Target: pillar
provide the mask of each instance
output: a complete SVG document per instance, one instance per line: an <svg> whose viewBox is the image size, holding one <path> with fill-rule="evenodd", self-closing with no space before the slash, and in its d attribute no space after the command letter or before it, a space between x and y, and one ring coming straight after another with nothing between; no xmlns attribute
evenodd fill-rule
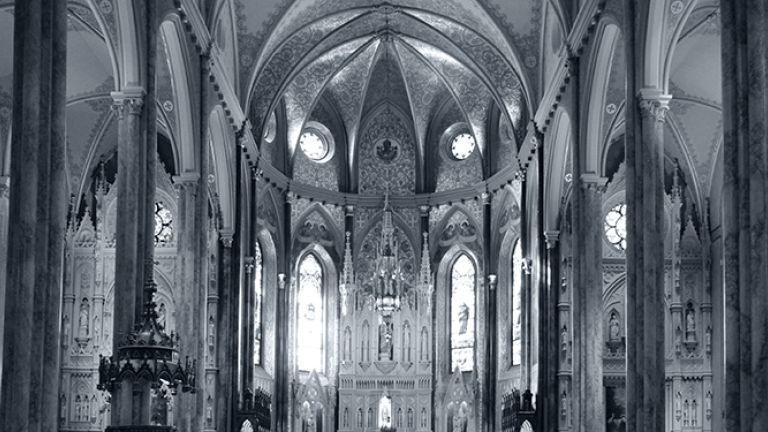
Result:
<svg viewBox="0 0 768 432"><path fill-rule="evenodd" d="M177 223L176 227L177 243L177 282L174 301L176 313L176 330L180 339L179 351L185 356L198 359L197 377L203 377L205 352L204 348L206 291L206 285L202 277L204 273L200 256L206 254L205 245L199 241L208 237L201 233L207 233L207 225L204 219L207 213L201 215L199 200L206 201L201 176L197 173L184 173L173 178L177 194ZM179 430L202 430L204 409L203 400L206 392L201 390L206 381L198 380L200 391L194 394L184 395L177 399L178 407L174 416L175 424Z"/></svg>
<svg viewBox="0 0 768 432"><path fill-rule="evenodd" d="M724 395L714 395L720 403L713 416L724 415L724 431L768 430L768 313L768 251L765 246L768 241L765 220L768 213L768 132L765 127L768 120L768 66L765 59L768 54L768 5L758 0L721 1L723 85L724 162L723 210L724 264L724 292L725 346Z"/></svg>
<svg viewBox="0 0 768 432"><path fill-rule="evenodd" d="M0 245L8 245L8 224L10 176L0 176ZM5 300L6 284L5 286L6 274L6 267L8 251L6 247L0 247L0 311L3 315L0 318L0 377L2 376L3 366L2 356L3 350Z"/></svg>
<svg viewBox="0 0 768 432"><path fill-rule="evenodd" d="M539 354L540 360L537 402L537 413L539 417L539 426L541 430L550 431L556 430L558 426L558 403L559 399L558 384L558 368L559 364L558 343L560 335L558 328L558 293L560 285L559 280L559 250L558 245L559 231L545 231L544 236L546 248L546 253L542 254L540 267L543 272L540 283L539 312L540 316L539 335Z"/></svg>
<svg viewBox="0 0 768 432"><path fill-rule="evenodd" d="M60 313L62 298L63 251L66 222L65 132L67 15L66 2L51 0L29 0L16 3L14 11L14 81L10 179L19 179L10 183L8 225L13 226L3 247L7 247L7 262L2 389L0 409L0 429L7 431L49 431L58 429L58 413L60 350Z"/></svg>
<svg viewBox="0 0 768 432"><path fill-rule="evenodd" d="M216 360L218 367L217 383L216 387L219 395L216 402L216 412L217 416L216 429L220 431L232 430L233 419L235 415L234 395L235 371L234 365L237 358L237 298L234 286L237 280L233 265L233 234L231 230L225 231L221 230L219 234L218 266L219 272L219 293L218 310L219 322L217 328L217 343Z"/></svg>
<svg viewBox="0 0 768 432"><path fill-rule="evenodd" d="M573 429L580 432L605 430L605 408L603 378L603 310L602 237L603 233L602 218L602 196L607 180L590 173L581 173L575 180L572 208L573 214L573 258L573 382L571 399L577 403L578 409L574 408L573 415ZM578 151L574 151L574 158L578 158Z"/></svg>
<svg viewBox="0 0 768 432"><path fill-rule="evenodd" d="M117 353L117 347L134 328L142 314L144 282L153 271L152 265L154 252L154 216L155 196L156 132L155 75L157 28L157 5L153 2L135 2L127 9L134 13L137 32L145 37L141 39L144 64L142 82L112 93L118 120L118 166L117 173L118 193L116 219L116 248L114 302L116 306L113 317L113 353ZM150 424L150 383L145 380L123 381L112 395L111 428Z"/></svg>

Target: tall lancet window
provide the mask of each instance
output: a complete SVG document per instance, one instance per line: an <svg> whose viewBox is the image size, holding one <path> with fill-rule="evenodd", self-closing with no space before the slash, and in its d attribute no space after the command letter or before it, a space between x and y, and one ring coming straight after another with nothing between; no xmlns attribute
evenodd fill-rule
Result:
<svg viewBox="0 0 768 432"><path fill-rule="evenodd" d="M475 296L476 270L474 264L467 255L461 254L451 268L451 360L452 370L458 369L463 372L473 370L474 364L475 332Z"/></svg>
<svg viewBox="0 0 768 432"><path fill-rule="evenodd" d="M254 365L261 365L262 326L263 298L263 259L260 245L257 241L255 244L253 278L254 277L253 313L254 323L254 341L253 345L254 353L253 361Z"/></svg>
<svg viewBox="0 0 768 432"><path fill-rule="evenodd" d="M298 310L297 355L298 368L302 371L314 371L323 372L323 352L324 322L322 298L323 269L314 254L307 254L302 260L299 267Z"/></svg>
<svg viewBox="0 0 768 432"><path fill-rule="evenodd" d="M512 365L521 365L521 342L522 324L521 320L522 286L522 253L519 240L514 246L512 258Z"/></svg>

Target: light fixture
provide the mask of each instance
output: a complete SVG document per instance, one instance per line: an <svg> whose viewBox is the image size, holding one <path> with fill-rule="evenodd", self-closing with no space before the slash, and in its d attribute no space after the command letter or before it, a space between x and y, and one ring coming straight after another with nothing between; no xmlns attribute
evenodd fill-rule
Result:
<svg viewBox="0 0 768 432"><path fill-rule="evenodd" d="M147 264L150 268L144 287L144 295L145 299L141 322L137 324L133 332L129 333L116 347L116 352L109 358L100 356L98 389L112 393L119 387L121 382L143 380L149 382L152 388L158 388L165 382L173 395L181 385L181 391L195 393L196 371L196 360L190 360L187 355L184 366L181 364L178 348L179 339L176 333L167 334L159 323L154 298L157 288L152 276L152 260Z"/></svg>

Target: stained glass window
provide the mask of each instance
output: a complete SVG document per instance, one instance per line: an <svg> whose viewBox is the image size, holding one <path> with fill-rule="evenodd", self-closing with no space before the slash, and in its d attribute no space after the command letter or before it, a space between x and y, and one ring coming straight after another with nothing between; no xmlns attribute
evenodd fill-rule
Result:
<svg viewBox="0 0 768 432"><path fill-rule="evenodd" d="M606 214L604 222L604 228L606 237L610 243L620 250L626 250L627 244L626 217L627 205L622 203L615 206Z"/></svg>
<svg viewBox="0 0 768 432"><path fill-rule="evenodd" d="M512 275L512 365L519 365L521 362L521 339L522 325L521 321L522 285L522 253L519 240L515 245L513 250L512 261L513 266Z"/></svg>
<svg viewBox="0 0 768 432"><path fill-rule="evenodd" d="M300 147L307 157L316 161L322 160L328 153L328 146L324 139L317 133L313 131L305 131L300 138Z"/></svg>
<svg viewBox="0 0 768 432"><path fill-rule="evenodd" d="M467 133L461 133L454 137L451 143L451 152L454 158L458 160L462 160L466 159L471 155L475 148L475 139L471 134Z"/></svg>
<svg viewBox="0 0 768 432"><path fill-rule="evenodd" d="M158 244L169 243L173 237L173 219L170 211L162 202L156 202L155 207L155 224L154 231L155 243Z"/></svg>
<svg viewBox="0 0 768 432"><path fill-rule="evenodd" d="M297 359L299 370L304 371L316 370L319 372L323 372L323 351L324 323L322 297L322 290L323 270L316 257L309 253L302 260L299 267L298 310L298 340Z"/></svg>
<svg viewBox="0 0 768 432"><path fill-rule="evenodd" d="M475 266L468 256L462 254L454 263L451 272L451 366L452 370L458 369L463 372L473 370L474 364L475 332L475 294L476 272Z"/></svg>
<svg viewBox="0 0 768 432"><path fill-rule="evenodd" d="M254 307L253 311L254 315L254 365L261 365L261 360L262 325L262 314L263 284L262 273L263 263L260 245L257 241L255 245L253 277L254 277Z"/></svg>

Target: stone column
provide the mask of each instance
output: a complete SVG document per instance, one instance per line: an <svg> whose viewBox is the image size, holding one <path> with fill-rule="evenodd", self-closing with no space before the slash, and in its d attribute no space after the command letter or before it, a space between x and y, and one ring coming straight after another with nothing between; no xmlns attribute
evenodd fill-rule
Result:
<svg viewBox="0 0 768 432"><path fill-rule="evenodd" d="M719 403L713 417L724 415L726 432L768 430L768 312L768 232L766 228L766 216L768 212L768 160L768 132L765 127L768 120L768 66L765 59L768 54L768 7L763 1L751 0L721 1L723 85L724 145L724 178L723 195L725 360L724 383L725 395L714 394Z"/></svg>
<svg viewBox="0 0 768 432"><path fill-rule="evenodd" d="M216 362L219 366L216 385L218 396L216 403L216 430L221 431L232 430L233 420L236 411L235 400L235 367L237 359L237 291L235 285L237 281L237 274L234 267L233 247L233 234L232 230L219 232L220 243L218 253L219 294L218 309L219 322L217 328L217 341Z"/></svg>
<svg viewBox="0 0 768 432"><path fill-rule="evenodd" d="M605 408L603 378L603 316L602 237L603 233L602 218L602 195L607 180L591 174L580 174L575 179L574 192L572 204L573 218L573 345L573 392L572 399L578 400L578 410L573 412L573 425L575 431L601 431L605 429ZM574 157L578 158L578 152L574 152Z"/></svg>
<svg viewBox="0 0 768 432"><path fill-rule="evenodd" d="M557 379L558 365L558 341L560 333L558 329L558 313L557 309L559 282L559 250L558 246L559 231L546 231L544 234L546 253L542 254L540 267L543 272L540 282L539 312L540 322L538 335L539 339L539 366L537 404L537 413L539 417L539 430L552 431L558 428L558 383Z"/></svg>
<svg viewBox="0 0 768 432"><path fill-rule="evenodd" d="M487 317L483 320L486 327L484 342L483 362L485 366L482 397L484 408L482 426L484 431L492 431L494 427L495 411L496 406L495 397L497 366L497 346L495 342L497 338L496 282L497 278L493 271L493 264L491 258L491 222L492 212L490 195L484 192L481 196L483 207L483 244L484 284L485 288L484 300Z"/></svg>
<svg viewBox="0 0 768 432"><path fill-rule="evenodd" d="M8 224L10 176L0 176L0 245L8 245ZM2 376L3 366L3 338L4 330L5 298L6 287L5 283L6 277L6 267L8 251L6 247L0 247L0 311L3 315L0 318L0 377Z"/></svg>
<svg viewBox="0 0 768 432"><path fill-rule="evenodd" d="M2 389L0 408L0 429L7 431L49 431L58 429L60 362L60 313L62 298L63 249L66 226L66 209L65 134L67 14L66 3L54 0L30 0L16 3L14 11L14 78L11 159L11 179L19 179L10 183L8 226L13 226L3 247L7 247L7 262Z"/></svg>
<svg viewBox="0 0 768 432"><path fill-rule="evenodd" d="M670 97L657 92L641 91L636 98L628 96L628 107L634 107L627 116L626 148L627 180L626 196L627 208L627 304L627 427L627 431L661 431L664 427L665 404L664 319L665 308L664 303L664 229L663 130L665 115Z"/></svg>
<svg viewBox="0 0 768 432"><path fill-rule="evenodd" d="M198 211L199 201L205 197L201 192L200 175L196 173L185 173L173 178L178 197L177 206L178 211L176 228L177 242L177 285L175 291L176 330L180 339L179 351L183 355L198 359L198 364L202 369L204 356L203 342L205 329L204 325L205 321L206 287L201 277L203 272L201 266L199 255L205 252L200 250L200 239L207 229ZM203 405L197 400L205 396L205 391L199 391L195 394L185 395L177 399L178 407L174 416L175 424L180 430L202 430ZM198 381L201 388L205 381ZM198 371L198 377L205 376Z"/></svg>

